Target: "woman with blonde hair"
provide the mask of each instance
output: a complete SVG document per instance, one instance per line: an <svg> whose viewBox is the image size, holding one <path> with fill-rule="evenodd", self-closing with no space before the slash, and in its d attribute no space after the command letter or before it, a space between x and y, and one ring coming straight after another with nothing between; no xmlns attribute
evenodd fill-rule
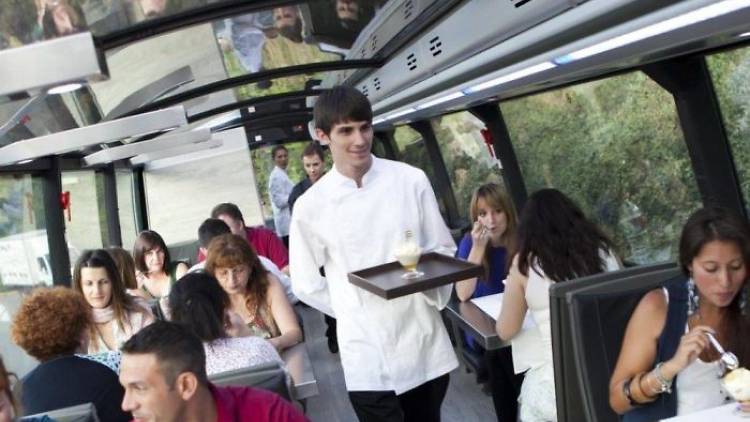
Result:
<svg viewBox="0 0 750 422"><path fill-rule="evenodd" d="M127 294L115 262L107 251L103 249L84 251L76 264L73 277L73 288L81 294L91 308L93 318L93 322L89 327L89 341L88 352L92 353L109 350L116 350L134 334L154 320L150 311L137 304L135 298Z"/></svg>
<svg viewBox="0 0 750 422"><path fill-rule="evenodd" d="M470 216L473 222L472 230L463 237L458 248L457 257L483 266L484 274L480 277L476 277L458 282L455 286L459 300L464 301L477 297L500 293L504 291L503 281L507 273L507 257L514 249L517 223L516 213L511 201L504 189L496 183L489 183L480 186L474 191L469 208ZM518 409L517 399L524 375L516 375L513 366L511 348L505 348L495 351L485 351L471 336L465 334L466 347L482 354L487 371L495 410L498 421L516 421Z"/></svg>
<svg viewBox="0 0 750 422"><path fill-rule="evenodd" d="M209 245L205 269L216 278L230 299L230 309L239 315L254 335L267 339L280 351L300 342L302 338L302 332L292 307L288 300L281 282L264 268L256 254L244 238L231 234L225 234L213 239Z"/></svg>

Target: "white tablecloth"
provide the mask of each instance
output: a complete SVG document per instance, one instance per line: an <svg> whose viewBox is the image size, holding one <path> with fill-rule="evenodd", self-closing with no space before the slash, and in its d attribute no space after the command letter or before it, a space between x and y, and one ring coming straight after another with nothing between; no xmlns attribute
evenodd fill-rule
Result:
<svg viewBox="0 0 750 422"><path fill-rule="evenodd" d="M737 415L734 410L739 406L735 403L731 403L726 405L689 414L690 415L678 416L663 420L663 422L704 422L708 421L719 422L746 422L750 421L750 418Z"/></svg>

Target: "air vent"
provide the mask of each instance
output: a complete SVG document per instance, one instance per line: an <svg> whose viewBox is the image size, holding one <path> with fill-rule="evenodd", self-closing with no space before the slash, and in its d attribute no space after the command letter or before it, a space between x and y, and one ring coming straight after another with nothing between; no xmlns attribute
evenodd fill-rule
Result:
<svg viewBox="0 0 750 422"><path fill-rule="evenodd" d="M377 77L376 76L373 80L373 84L376 91L379 91L381 87L380 79Z"/></svg>
<svg viewBox="0 0 750 422"><path fill-rule="evenodd" d="M366 55L366 51L365 47L362 47L361 51L360 49L360 58L364 59L365 57L366 59L365 53Z"/></svg>
<svg viewBox="0 0 750 422"><path fill-rule="evenodd" d="M429 40L430 45L429 49L433 57L435 57L441 54L442 52L442 41L441 41L439 36L437 36Z"/></svg>
<svg viewBox="0 0 750 422"><path fill-rule="evenodd" d="M404 4L403 9L403 16L405 21L406 21L410 20L413 14L414 8L414 1L410 0Z"/></svg>
<svg viewBox="0 0 750 422"><path fill-rule="evenodd" d="M407 66L410 72L417 68L417 59L415 54L413 53L412 53L407 56Z"/></svg>
<svg viewBox="0 0 750 422"><path fill-rule="evenodd" d="M511 0L509 1L513 4L515 8L518 8L530 3L531 0Z"/></svg>
<svg viewBox="0 0 750 422"><path fill-rule="evenodd" d="M373 34L370 44L371 52L374 53L378 50L378 46L377 35L375 34Z"/></svg>
<svg viewBox="0 0 750 422"><path fill-rule="evenodd" d="M369 92L368 87L367 85L363 85L360 89L361 92L367 97L369 97Z"/></svg>

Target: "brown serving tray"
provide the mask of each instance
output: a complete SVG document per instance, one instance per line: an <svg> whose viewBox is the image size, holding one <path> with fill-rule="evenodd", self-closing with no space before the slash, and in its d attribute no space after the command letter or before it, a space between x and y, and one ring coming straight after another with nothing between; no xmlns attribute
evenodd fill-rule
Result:
<svg viewBox="0 0 750 422"><path fill-rule="evenodd" d="M483 271L482 266L434 252L430 252L421 256L417 269L425 273L422 277L414 279L404 279L400 276L405 273L405 269L397 262L392 262L354 272L348 274L349 282L370 292L386 299L391 299L427 290L447 284L482 275Z"/></svg>

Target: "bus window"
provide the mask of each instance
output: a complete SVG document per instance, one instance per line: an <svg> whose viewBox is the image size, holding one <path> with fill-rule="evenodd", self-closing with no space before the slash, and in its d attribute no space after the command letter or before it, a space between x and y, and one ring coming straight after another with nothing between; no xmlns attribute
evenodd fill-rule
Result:
<svg viewBox="0 0 750 422"><path fill-rule="evenodd" d="M102 248L107 237L106 232L107 228L105 210L103 204L103 179L93 171L63 171L62 176L62 193L69 192L68 196L69 200L68 209L64 211L65 229L71 263L75 262L79 252L88 249Z"/></svg>
<svg viewBox="0 0 750 422"><path fill-rule="evenodd" d="M729 51L707 56L707 61L721 109L724 125L730 145L741 188L746 204L750 201L750 124L750 90L747 85L747 81L750 76L750 48L740 48Z"/></svg>
<svg viewBox="0 0 750 422"><path fill-rule="evenodd" d="M134 194L133 187L133 176L131 170L117 170L115 174L116 175L117 195L118 209L122 243L123 247L127 250L133 247L137 234L137 230L135 222Z"/></svg>
<svg viewBox="0 0 750 422"><path fill-rule="evenodd" d="M506 121L528 191L532 192L543 187L554 187L563 191L576 201L590 217L601 225L614 241L622 258L633 264L643 264L668 260L677 254L676 244L683 224L687 217L701 202L672 97L642 73L637 72L591 82L505 102L500 105Z"/></svg>
<svg viewBox="0 0 750 422"><path fill-rule="evenodd" d="M216 205L223 202L234 202L241 210L247 226L262 224L262 219L255 182L243 129L238 128L222 132L225 147L229 144L238 145L238 149L220 149L214 153L199 153L152 162L152 166L144 171L146 193L148 208L149 226L163 237L168 246L180 243L197 241L197 229L202 222L210 216L211 209ZM133 244L124 246L130 248Z"/></svg>
<svg viewBox="0 0 750 422"><path fill-rule="evenodd" d="M435 178L433 165L429 158L422 136L415 130L408 126L398 126L394 132L394 138L397 156L398 160L419 168L425 172L432 185L432 187L436 194L440 211L444 219L447 221L447 215L443 199L439 196L439 192L434 183Z"/></svg>
<svg viewBox="0 0 750 422"><path fill-rule="evenodd" d="M29 175L12 174L14 175L0 175L0 334L0 352L9 371L15 372L22 376L37 364L10 340L10 327L12 318L21 302L22 296L34 286L45 285L52 285L52 277L49 267L49 250L47 240L46 224L43 200L43 189L41 180Z"/></svg>
<svg viewBox="0 0 750 422"><path fill-rule="evenodd" d="M486 183L493 182L503 185L500 163L492 157L484 141L481 131L485 126L483 122L467 111L436 117L431 121L438 143L450 177L460 216L467 221L469 221L468 209L473 191L479 186Z"/></svg>

